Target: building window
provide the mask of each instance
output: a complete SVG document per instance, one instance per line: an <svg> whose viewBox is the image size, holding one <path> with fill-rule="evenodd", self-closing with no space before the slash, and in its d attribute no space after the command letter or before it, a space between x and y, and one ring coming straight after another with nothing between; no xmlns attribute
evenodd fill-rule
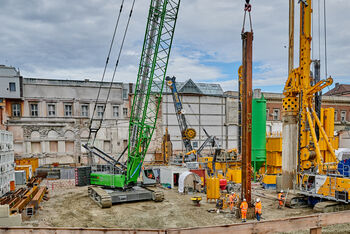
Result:
<svg viewBox="0 0 350 234"><path fill-rule="evenodd" d="M86 117L88 117L89 106L87 104L83 104L82 106L81 104L81 116Z"/></svg>
<svg viewBox="0 0 350 234"><path fill-rule="evenodd" d="M346 122L346 111L341 111L341 122Z"/></svg>
<svg viewBox="0 0 350 234"><path fill-rule="evenodd" d="M338 112L336 110L334 113L334 120L335 122L338 121Z"/></svg>
<svg viewBox="0 0 350 234"><path fill-rule="evenodd" d="M98 118L103 118L104 112L104 106L103 105L99 105L98 107L97 105L97 114Z"/></svg>
<svg viewBox="0 0 350 234"><path fill-rule="evenodd" d="M14 104L12 104L12 116L15 117L20 117L21 115L21 108L20 104L16 103Z"/></svg>
<svg viewBox="0 0 350 234"><path fill-rule="evenodd" d="M50 141L49 144L50 152L53 153L57 153L58 151L58 141Z"/></svg>
<svg viewBox="0 0 350 234"><path fill-rule="evenodd" d="M269 118L269 109L266 109L266 120L270 119Z"/></svg>
<svg viewBox="0 0 350 234"><path fill-rule="evenodd" d="M38 105L37 103L34 103L30 104L30 112L31 116L36 117L38 117Z"/></svg>
<svg viewBox="0 0 350 234"><path fill-rule="evenodd" d="M42 152L41 143L39 142L31 142L31 153L40 153Z"/></svg>
<svg viewBox="0 0 350 234"><path fill-rule="evenodd" d="M128 99L128 89L123 89L122 93L123 99Z"/></svg>
<svg viewBox="0 0 350 234"><path fill-rule="evenodd" d="M65 152L68 153L73 153L74 151L74 141L66 141L65 144Z"/></svg>
<svg viewBox="0 0 350 234"><path fill-rule="evenodd" d="M274 109L273 112L273 120L279 120L280 110L278 109Z"/></svg>
<svg viewBox="0 0 350 234"><path fill-rule="evenodd" d="M15 92L16 90L16 84L14 82L10 82L9 84L9 88L10 92Z"/></svg>
<svg viewBox="0 0 350 234"><path fill-rule="evenodd" d="M54 104L48 104L48 116L53 117L51 116L56 116L56 105Z"/></svg>
<svg viewBox="0 0 350 234"><path fill-rule="evenodd" d="M123 116L126 117L128 116L128 108L123 108Z"/></svg>
<svg viewBox="0 0 350 234"><path fill-rule="evenodd" d="M119 118L119 106L113 106L113 117L117 118L118 116Z"/></svg>
<svg viewBox="0 0 350 234"><path fill-rule="evenodd" d="M72 116L72 104L64 104L64 115L67 116Z"/></svg>

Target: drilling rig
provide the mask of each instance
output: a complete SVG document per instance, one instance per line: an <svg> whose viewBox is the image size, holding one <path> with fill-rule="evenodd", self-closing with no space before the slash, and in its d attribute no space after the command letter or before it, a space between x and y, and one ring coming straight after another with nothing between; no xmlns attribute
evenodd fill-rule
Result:
<svg viewBox="0 0 350 234"><path fill-rule="evenodd" d="M337 137L334 136L334 108L321 108L319 112L315 110L320 102L316 94L326 87L331 85L334 81L331 77L315 82L312 76L310 67L312 63L310 52L312 36L311 31L312 9L312 0L299 0L300 8L300 37L299 60L299 67L291 69L283 91L284 96L283 101L283 115L284 121L283 138L282 167L282 186L291 188L291 185L299 191L302 196L291 197L289 201L289 206L295 206L303 202L315 205L316 210L323 210L330 207L349 202L350 180L349 176L343 173L338 170L339 163L334 151L338 146ZM297 149L297 155L293 155L293 147ZM329 202L321 202L325 200Z"/></svg>

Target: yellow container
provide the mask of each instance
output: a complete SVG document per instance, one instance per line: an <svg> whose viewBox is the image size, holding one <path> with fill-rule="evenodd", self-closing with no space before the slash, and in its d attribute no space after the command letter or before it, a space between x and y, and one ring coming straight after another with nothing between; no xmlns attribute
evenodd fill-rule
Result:
<svg viewBox="0 0 350 234"><path fill-rule="evenodd" d="M266 149L267 153L269 151L273 151L273 152L277 151L278 152L282 152L282 137L267 137L266 140Z"/></svg>
<svg viewBox="0 0 350 234"><path fill-rule="evenodd" d="M231 181L235 183L241 183L242 179L241 178L241 169L228 169L227 172L226 176L229 181Z"/></svg>
<svg viewBox="0 0 350 234"><path fill-rule="evenodd" d="M282 166L282 152L277 152L278 151L274 152L267 152L266 155L266 160L267 166L278 166L276 167Z"/></svg>
<svg viewBox="0 0 350 234"><path fill-rule="evenodd" d="M262 182L265 184L276 184L276 175L264 175Z"/></svg>
<svg viewBox="0 0 350 234"><path fill-rule="evenodd" d="M16 165L31 165L32 167L32 172L34 173L39 166L39 162L38 158L23 158L21 159L16 159L15 161Z"/></svg>
<svg viewBox="0 0 350 234"><path fill-rule="evenodd" d="M207 200L214 199L216 199L215 200L220 198L220 183L219 178L214 178L216 177L210 178L210 177L206 180L207 182Z"/></svg>
<svg viewBox="0 0 350 234"><path fill-rule="evenodd" d="M282 173L282 167L267 166L267 170L266 173L269 174L278 174Z"/></svg>

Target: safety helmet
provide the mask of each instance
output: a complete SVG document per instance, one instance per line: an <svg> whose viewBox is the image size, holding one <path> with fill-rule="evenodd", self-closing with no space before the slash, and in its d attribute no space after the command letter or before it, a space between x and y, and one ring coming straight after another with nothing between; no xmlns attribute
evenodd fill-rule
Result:
<svg viewBox="0 0 350 234"><path fill-rule="evenodd" d="M235 192L231 192L232 196L234 193Z"/></svg>
<svg viewBox="0 0 350 234"><path fill-rule="evenodd" d="M282 193L283 193L283 190L279 191Z"/></svg>
<svg viewBox="0 0 350 234"><path fill-rule="evenodd" d="M260 202L260 198L258 198L257 197L256 202Z"/></svg>
<svg viewBox="0 0 350 234"><path fill-rule="evenodd" d="M244 201L246 201L245 197L243 200Z"/></svg>

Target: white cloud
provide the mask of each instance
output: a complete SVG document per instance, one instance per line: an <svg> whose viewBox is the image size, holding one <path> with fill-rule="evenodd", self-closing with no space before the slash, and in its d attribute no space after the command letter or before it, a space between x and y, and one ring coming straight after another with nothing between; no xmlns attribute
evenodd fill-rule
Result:
<svg viewBox="0 0 350 234"><path fill-rule="evenodd" d="M179 81L184 81L190 78L194 80L199 81L213 80L225 77L225 75L221 73L219 69L215 67L211 67L201 64L199 58L194 58L186 57L178 55L173 55L171 59L169 64L169 68L167 74L171 76L173 75L177 77Z"/></svg>

